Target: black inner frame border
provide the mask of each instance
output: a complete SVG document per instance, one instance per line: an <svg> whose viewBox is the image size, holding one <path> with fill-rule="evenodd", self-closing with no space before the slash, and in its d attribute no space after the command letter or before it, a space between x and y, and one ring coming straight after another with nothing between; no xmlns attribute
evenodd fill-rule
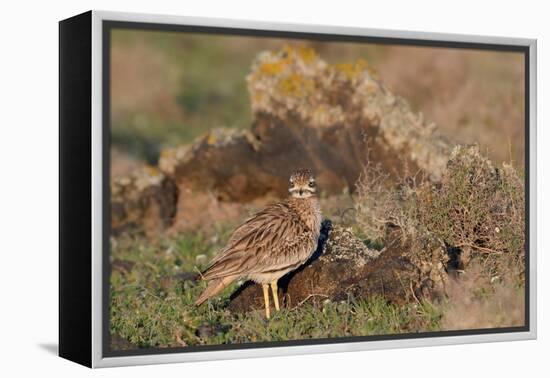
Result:
<svg viewBox="0 0 550 378"><path fill-rule="evenodd" d="M512 45L497 43L463 42L407 38L359 36L306 32L279 31L221 27L104 20L102 24L102 129L103 141L102 146L103 196L102 210L103 214L102 225L103 229L102 252L102 301L101 308L103 319L102 326L102 357L114 357L233 350L242 349L271 348L373 341L395 340L509 333L530 331L530 234L529 230L530 196L530 75L530 46ZM110 275L111 271L110 256L110 160L111 132L110 83L111 33L112 29L122 29L140 31L176 32L233 36L277 38L305 40L314 40L326 42L343 42L398 45L420 47L449 48L523 53L524 59L524 66L525 158L525 292L524 326L460 330L379 335L263 342L160 348L143 348L132 350L110 350Z"/></svg>

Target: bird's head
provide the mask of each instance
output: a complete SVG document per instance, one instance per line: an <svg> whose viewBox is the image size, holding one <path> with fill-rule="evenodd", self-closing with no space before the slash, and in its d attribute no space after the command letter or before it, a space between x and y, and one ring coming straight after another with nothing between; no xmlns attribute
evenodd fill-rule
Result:
<svg viewBox="0 0 550 378"><path fill-rule="evenodd" d="M308 198L312 196L316 193L316 183L315 178L311 170L307 169L299 169L293 173L290 177L289 182L289 192L293 198Z"/></svg>

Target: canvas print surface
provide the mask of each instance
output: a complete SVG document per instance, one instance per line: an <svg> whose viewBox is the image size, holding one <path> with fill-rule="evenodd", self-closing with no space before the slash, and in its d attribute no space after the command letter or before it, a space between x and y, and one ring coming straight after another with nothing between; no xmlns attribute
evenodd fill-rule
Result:
<svg viewBox="0 0 550 378"><path fill-rule="evenodd" d="M109 33L110 238L107 310L108 349L113 352L179 348L186 351L201 347L334 340L363 340L383 336L437 335L449 331L510 329L525 326L525 57L523 53L462 48L426 47L387 43L325 41L317 39L261 37L212 33L114 28Z"/></svg>

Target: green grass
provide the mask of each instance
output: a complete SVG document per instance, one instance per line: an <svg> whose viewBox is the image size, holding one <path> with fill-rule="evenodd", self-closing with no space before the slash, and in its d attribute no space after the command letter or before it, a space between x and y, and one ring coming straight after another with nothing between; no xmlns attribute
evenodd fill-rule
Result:
<svg viewBox="0 0 550 378"><path fill-rule="evenodd" d="M273 314L270 320L265 319L263 311L255 311L243 314L235 314L228 311L229 296L239 285L234 284L223 292L221 296L197 308L193 303L203 288L205 284L182 279L182 273L196 271L204 266L206 259L211 257L228 237L227 228L220 228L217 238L209 238L202 235L182 235L162 241L155 245L136 239L116 240L112 246L112 260L119 266L125 266L126 270L116 268L112 270L110 296L110 333L121 337L140 347L171 347L175 346L293 340L315 338L374 335L424 331L435 331L440 329L441 309L426 303L398 306L389 304L379 297L366 300L352 298L339 302L327 302L317 307L306 303L291 309L285 308Z"/></svg>

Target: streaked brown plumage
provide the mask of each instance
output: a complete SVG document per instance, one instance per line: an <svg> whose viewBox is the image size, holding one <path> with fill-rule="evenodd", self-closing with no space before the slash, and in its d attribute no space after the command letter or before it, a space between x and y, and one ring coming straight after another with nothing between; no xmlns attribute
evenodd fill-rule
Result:
<svg viewBox="0 0 550 378"><path fill-rule="evenodd" d="M202 278L210 283L195 303L199 305L217 294L233 281L243 278L252 280L263 285L267 317L269 318L269 302L268 283L271 287L276 307L278 311L277 280L306 262L315 250L320 233L321 215L319 204L315 196L316 188L315 180L310 170L304 169L295 172L290 178L289 188L290 198L282 202L271 205L252 216L234 231L226 246L211 262L208 268L202 272Z"/></svg>

